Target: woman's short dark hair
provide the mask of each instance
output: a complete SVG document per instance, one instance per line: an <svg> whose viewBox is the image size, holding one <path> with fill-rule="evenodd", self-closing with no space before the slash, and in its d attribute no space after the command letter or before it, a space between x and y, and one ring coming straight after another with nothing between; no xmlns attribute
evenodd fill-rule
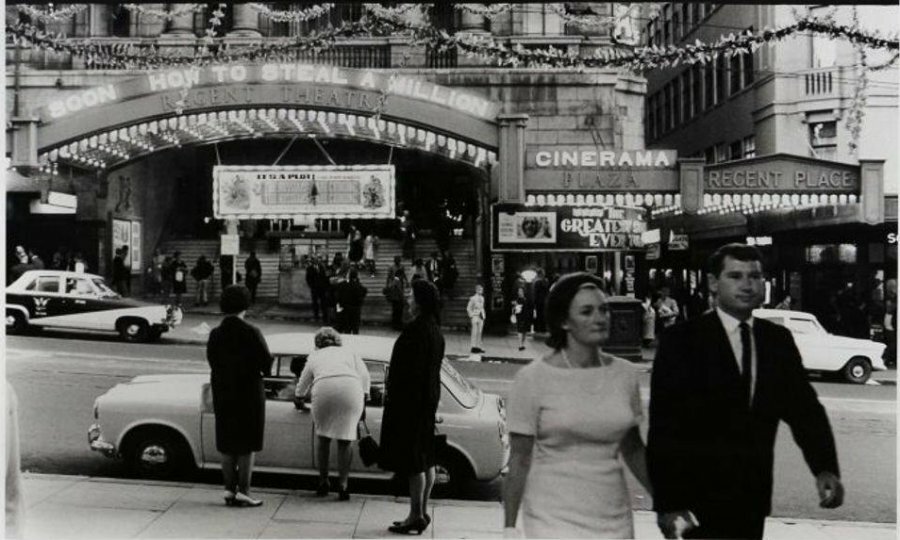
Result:
<svg viewBox="0 0 900 540"><path fill-rule="evenodd" d="M567 318L571 302L581 288L585 285L592 285L603 291L603 281L594 275L586 272L577 272L562 276L550 289L546 300L545 311L545 318L549 333L546 343L550 347L557 350L566 346L567 340L567 332L561 327Z"/></svg>
<svg viewBox="0 0 900 540"><path fill-rule="evenodd" d="M724 261L727 256L740 261L759 261L762 265L763 261L762 253L754 246L741 243L731 243L722 246L715 251L710 257L708 261L708 272L717 277L719 276L724 267Z"/></svg>
<svg viewBox="0 0 900 540"><path fill-rule="evenodd" d="M440 296L437 287L432 283L423 279L412 281L412 287L413 297L418 308L419 313L423 315L430 315L437 318L439 313L440 303Z"/></svg>
<svg viewBox="0 0 900 540"><path fill-rule="evenodd" d="M229 285L223 291L220 298L220 307L223 313L230 315L239 313L247 309L250 304L250 292L244 285Z"/></svg>

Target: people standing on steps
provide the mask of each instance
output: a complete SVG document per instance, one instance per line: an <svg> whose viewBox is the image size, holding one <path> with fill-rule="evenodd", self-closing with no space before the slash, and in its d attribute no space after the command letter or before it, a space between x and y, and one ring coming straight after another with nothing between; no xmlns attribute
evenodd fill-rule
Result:
<svg viewBox="0 0 900 540"><path fill-rule="evenodd" d="M191 270L191 274L197 283L195 305L200 306L208 306L209 289L210 280L214 271L212 264L207 259L204 255L200 255L197 260L195 267Z"/></svg>
<svg viewBox="0 0 900 540"><path fill-rule="evenodd" d="M363 259L364 251L364 240L361 232L355 225L351 225L349 233L347 238L348 242L348 258L351 263L358 264Z"/></svg>
<svg viewBox="0 0 900 540"><path fill-rule="evenodd" d="M376 250L380 239L371 230L366 236L364 240L364 260L366 269L369 273L370 277L374 277L376 272Z"/></svg>
<svg viewBox="0 0 900 540"><path fill-rule="evenodd" d="M486 315L484 303L483 287L480 283L475 286L475 292L469 299L467 306L467 313L470 323L471 332L470 337L470 353L484 353L482 336Z"/></svg>
<svg viewBox="0 0 900 540"><path fill-rule="evenodd" d="M430 257L425 265L428 277L429 280L436 285L439 291L442 291L442 280L441 271L443 266L440 254L436 251L432 251Z"/></svg>
<svg viewBox="0 0 900 540"><path fill-rule="evenodd" d="M328 281L326 268L319 254L314 254L306 269L306 281L311 293L311 297L314 320L318 321L321 314L323 324L328 324L327 296L327 285Z"/></svg>
<svg viewBox="0 0 900 540"><path fill-rule="evenodd" d="M220 324L210 332L207 347L207 358L209 364L215 425L216 447L222 458L222 470L225 487L224 498L227 506L261 506L263 502L250 496L250 488L255 453L263 449L266 401L263 378L270 376L273 359L268 349L266 341L259 329L244 320L250 301L249 291L241 285L230 285L223 290L220 300L220 307L225 316Z"/></svg>
<svg viewBox="0 0 900 540"><path fill-rule="evenodd" d="M415 259L415 245L417 234L416 228L408 210L404 210L399 222L399 240L400 238L403 257L412 261Z"/></svg>
<svg viewBox="0 0 900 540"><path fill-rule="evenodd" d="M454 295L454 288L459 274L454 257L450 251L445 251L441 259L441 281L440 292L446 294L452 298Z"/></svg>
<svg viewBox="0 0 900 540"><path fill-rule="evenodd" d="M403 315L405 299L405 293L408 283L405 271L403 267L401 257L395 255L393 266L389 269L383 292L385 297L391 305L392 310L391 325L394 330L403 330Z"/></svg>
<svg viewBox="0 0 900 540"><path fill-rule="evenodd" d="M182 296L186 291L188 268L185 262L180 257L180 251L175 251L171 263L171 270L173 282L173 291L175 295L175 303L178 307L182 305Z"/></svg>
<svg viewBox="0 0 900 540"><path fill-rule="evenodd" d="M261 264L256 255L255 251L251 251L244 264L246 274L245 283L251 295L251 304L255 303L256 301L257 288L261 280L262 272Z"/></svg>

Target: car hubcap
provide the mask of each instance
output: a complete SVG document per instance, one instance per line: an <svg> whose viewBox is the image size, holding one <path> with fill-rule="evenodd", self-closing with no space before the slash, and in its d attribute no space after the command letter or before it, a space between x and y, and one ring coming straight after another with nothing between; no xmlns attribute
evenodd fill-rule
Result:
<svg viewBox="0 0 900 540"><path fill-rule="evenodd" d="M142 464L147 467L158 467L165 464L168 460L167 452L164 447L157 445L149 445L143 449L140 459Z"/></svg>
<svg viewBox="0 0 900 540"><path fill-rule="evenodd" d="M855 365L851 371L852 375L856 378L860 378L864 376L865 372L865 370L863 366L859 365Z"/></svg>
<svg viewBox="0 0 900 540"><path fill-rule="evenodd" d="M139 333L140 327L141 326L134 324L130 324L126 329L127 334L130 336L135 336Z"/></svg>
<svg viewBox="0 0 900 540"><path fill-rule="evenodd" d="M6 318L6 325L7 327L11 327L15 326L16 322L16 317L13 315L7 315Z"/></svg>

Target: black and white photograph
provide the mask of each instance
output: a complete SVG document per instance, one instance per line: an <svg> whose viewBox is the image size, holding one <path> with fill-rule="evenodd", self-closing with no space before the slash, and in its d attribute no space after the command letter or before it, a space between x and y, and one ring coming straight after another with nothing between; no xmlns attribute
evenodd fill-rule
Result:
<svg viewBox="0 0 900 540"><path fill-rule="evenodd" d="M5 3L4 265L5 538L71 540L150 538L703 538L888 540L897 538L897 261L900 116L900 5L891 0L862 3L540 2L146 2L60 3L14 0Z"/></svg>

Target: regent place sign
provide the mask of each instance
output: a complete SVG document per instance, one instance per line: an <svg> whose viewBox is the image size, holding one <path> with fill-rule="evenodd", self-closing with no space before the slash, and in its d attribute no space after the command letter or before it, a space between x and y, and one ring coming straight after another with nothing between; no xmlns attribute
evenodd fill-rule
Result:
<svg viewBox="0 0 900 540"><path fill-rule="evenodd" d="M226 105L253 102L256 93L264 93L259 87L276 86L275 93L282 97L281 102L288 103L300 101L328 106L351 106L373 109L379 96L398 95L447 107L457 112L483 119L494 119L499 111L498 105L479 95L431 83L415 77L373 70L363 70L299 63L267 63L257 64L214 65L203 68L182 68L148 73L119 83L113 83L83 90L49 102L41 111L42 120L50 122L78 112L154 93L170 93L169 100L172 107L180 100L191 100L187 105L206 106ZM266 94L273 94L270 87Z"/></svg>
<svg viewBox="0 0 900 540"><path fill-rule="evenodd" d="M704 174L704 186L706 191L714 193L741 192L806 192L829 193L859 193L860 187L859 166L780 154L706 167Z"/></svg>

